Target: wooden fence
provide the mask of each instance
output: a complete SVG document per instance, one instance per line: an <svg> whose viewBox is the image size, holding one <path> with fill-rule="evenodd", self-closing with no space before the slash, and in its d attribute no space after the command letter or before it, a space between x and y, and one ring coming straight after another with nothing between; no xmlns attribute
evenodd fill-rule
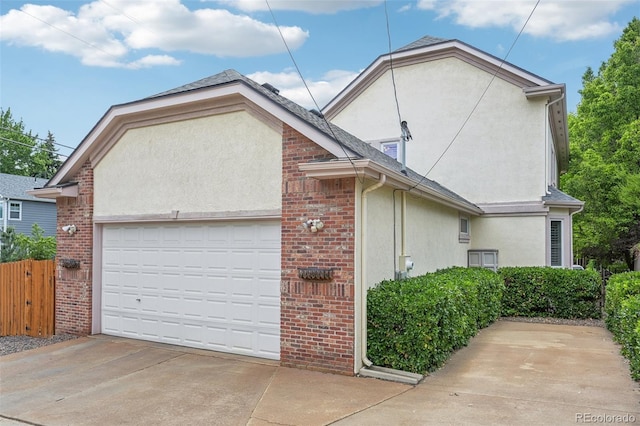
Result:
<svg viewBox="0 0 640 426"><path fill-rule="evenodd" d="M54 334L55 290L55 262L51 260L26 260L22 261L0 264L0 336L28 335L34 337L49 337Z"/></svg>

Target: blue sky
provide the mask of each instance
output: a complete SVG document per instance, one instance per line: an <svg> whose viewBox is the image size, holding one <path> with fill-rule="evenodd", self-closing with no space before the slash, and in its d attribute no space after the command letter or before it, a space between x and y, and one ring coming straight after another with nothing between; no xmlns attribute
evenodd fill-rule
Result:
<svg viewBox="0 0 640 426"><path fill-rule="evenodd" d="M44 138L50 130L59 144L76 147L111 105L133 101L233 68L261 83L268 82L281 90L281 94L309 108L314 107L297 73L264 0L155 0L33 1L1 0L0 5L0 108L11 108L14 117L24 121L26 129ZM569 110L574 111L580 99L581 77L588 66L596 69L613 53L613 43L634 16L640 17L640 0L542 0L536 5L536 0L450 0L388 1L360 0L269 0L269 4L304 78L321 108L350 81L380 55L389 52L387 16L392 50L401 47L426 35L459 40L500 58L504 57L534 7L535 11L507 59L510 63L554 82L567 84ZM58 146L60 154L68 155L72 150Z"/></svg>

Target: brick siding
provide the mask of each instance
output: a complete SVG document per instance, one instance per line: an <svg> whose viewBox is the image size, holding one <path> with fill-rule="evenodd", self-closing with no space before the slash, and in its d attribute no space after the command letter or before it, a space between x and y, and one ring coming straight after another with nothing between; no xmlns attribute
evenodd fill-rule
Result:
<svg viewBox="0 0 640 426"><path fill-rule="evenodd" d="M353 375L354 358L354 282L355 178L320 180L307 178L298 169L298 164L314 160L335 158L326 151L285 124L283 131L282 245L281 320L281 361L282 365ZM311 281L298 278L298 268L334 268L333 280ZM321 219L326 226L315 234L304 228L303 222L309 219Z"/></svg>
<svg viewBox="0 0 640 426"><path fill-rule="evenodd" d="M57 267L55 305L55 332L82 335L87 335L91 333L92 316L92 276L93 242L93 170L88 160L71 180L78 182L78 198L60 198L56 199L57 209L57 253L56 258ZM70 269L63 267L61 263L62 259L74 259L80 261L80 269ZM72 224L76 226L77 231L73 236L63 231L61 227Z"/></svg>
<svg viewBox="0 0 640 426"><path fill-rule="evenodd" d="M307 178L298 169L299 163L315 160L333 158L328 152L285 125L283 138L282 228L281 333L281 361L282 365L352 375L354 362L354 282L355 178L320 180ZM78 198L61 198L57 199L58 217L58 247L57 258L58 272L56 290L56 333L90 334L92 321L93 171L88 161L71 180L79 182ZM309 267L333 269L333 280L311 281L298 278L298 269ZM326 227L314 234L302 226L306 219L321 219ZM75 259L80 261L80 269L62 268L61 259ZM63 232L61 227L75 223L78 232L73 235Z"/></svg>

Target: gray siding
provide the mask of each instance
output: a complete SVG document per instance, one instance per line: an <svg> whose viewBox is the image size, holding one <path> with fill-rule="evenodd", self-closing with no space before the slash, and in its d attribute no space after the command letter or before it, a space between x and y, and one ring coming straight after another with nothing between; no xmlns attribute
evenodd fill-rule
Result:
<svg viewBox="0 0 640 426"><path fill-rule="evenodd" d="M56 203L44 202L37 202L22 200L22 216L21 220L13 220L9 218L6 225L15 229L17 233L31 235L32 224L37 223L45 232L45 236L56 236L57 216ZM0 230L2 224L0 220Z"/></svg>

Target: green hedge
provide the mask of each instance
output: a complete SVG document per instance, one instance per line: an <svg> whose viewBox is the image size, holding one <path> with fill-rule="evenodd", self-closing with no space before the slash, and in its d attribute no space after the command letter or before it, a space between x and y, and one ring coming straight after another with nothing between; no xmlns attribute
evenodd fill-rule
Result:
<svg viewBox="0 0 640 426"><path fill-rule="evenodd" d="M605 323L613 335L615 340L621 344L621 353L630 360L631 375L636 380L640 380L640 272L628 272L614 275L609 280L606 290L605 310L606 314Z"/></svg>
<svg viewBox="0 0 640 426"><path fill-rule="evenodd" d="M505 286L504 295L502 301L502 316L547 317L565 318L569 319L600 318L601 279L598 273L592 270L576 270L545 267L505 267L499 269L499 274L503 277Z"/></svg>
<svg viewBox="0 0 640 426"><path fill-rule="evenodd" d="M476 334L479 328L487 326L499 316L503 287L503 282L499 275L486 269L456 267L401 281L385 281L368 291L368 356L374 364L417 373L432 371L442 365L454 350L467 344L470 338Z"/></svg>

